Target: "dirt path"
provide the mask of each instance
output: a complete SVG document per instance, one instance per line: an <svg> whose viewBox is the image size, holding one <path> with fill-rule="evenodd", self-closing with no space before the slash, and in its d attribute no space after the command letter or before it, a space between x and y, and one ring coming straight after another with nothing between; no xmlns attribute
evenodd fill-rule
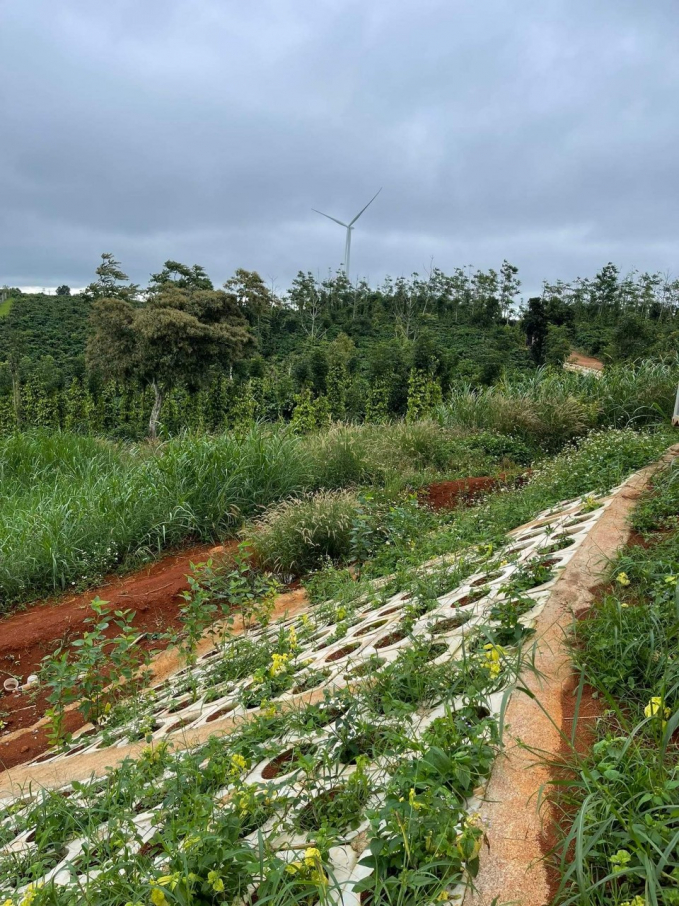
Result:
<svg viewBox="0 0 679 906"><path fill-rule="evenodd" d="M188 588L187 575L191 570L191 564L207 560L211 552L223 552L233 546L217 547L202 544L168 556L124 577L111 577L101 585L81 594L58 597L6 617L0 621L0 714L5 725L0 734L0 762L7 754L7 745L2 738L23 727L31 727L44 714L45 696L38 695L36 699L26 694L7 694L2 691L2 682L10 676L24 681L31 673L37 673L42 658L54 649L59 642L79 637L87 629L84 622L91 614L90 603L97 595L115 609L130 609L135 611L134 626L149 637L141 643L148 648L162 649L164 645L155 637L169 628L177 628L181 592ZM76 718L75 713L70 719L71 724ZM77 728L75 723L69 730Z"/></svg>
<svg viewBox="0 0 679 906"><path fill-rule="evenodd" d="M604 364L599 360L593 357L584 355L577 352L572 352L569 356L564 366L568 370L576 370L586 372L601 372L604 368Z"/></svg>

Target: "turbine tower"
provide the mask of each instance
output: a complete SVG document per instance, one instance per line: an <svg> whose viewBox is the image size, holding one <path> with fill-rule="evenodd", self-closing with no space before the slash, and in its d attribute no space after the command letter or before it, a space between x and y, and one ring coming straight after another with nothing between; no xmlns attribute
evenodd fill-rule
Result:
<svg viewBox="0 0 679 906"><path fill-rule="evenodd" d="M351 237L353 226L360 217L379 194L382 190L381 187L378 191L370 200L348 224L337 219L316 209L311 210L322 215L340 225L346 229L344 264L345 274L349 279L350 267Z"/></svg>

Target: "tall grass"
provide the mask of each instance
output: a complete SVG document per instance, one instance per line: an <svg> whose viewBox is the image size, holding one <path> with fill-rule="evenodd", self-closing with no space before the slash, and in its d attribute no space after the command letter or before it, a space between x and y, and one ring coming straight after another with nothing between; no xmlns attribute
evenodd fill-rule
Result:
<svg viewBox="0 0 679 906"><path fill-rule="evenodd" d="M485 432L469 431L443 425L433 420L423 420L415 423L398 422L384 425L334 425L327 431L309 436L304 445L312 463L317 488L329 490L345 488L350 485L373 484L384 486L417 486L433 480L443 474L450 478L493 473L505 455L525 464L531 455L525 446L509 438L498 446L498 438Z"/></svg>
<svg viewBox="0 0 679 906"><path fill-rule="evenodd" d="M0 599L3 604L41 593L90 583L120 563L129 563L189 538L208 540L230 534L243 522L276 501L306 489L311 482L310 461L299 440L287 430L254 430L240 439L227 435L212 438L183 436L154 452L145 447L118 447L89 438L43 432L15 435L0 441Z"/></svg>
<svg viewBox="0 0 679 906"><path fill-rule="evenodd" d="M596 427L642 426L661 422L671 416L679 375L679 363L643 361L638 364L608 366L600 377L543 369L515 381L509 381L478 391L467 388L455 389L447 402L438 408L437 417L441 425L470 429L484 429L512 435L551 450L558 449L563 443Z"/></svg>
<svg viewBox="0 0 679 906"><path fill-rule="evenodd" d="M208 541L233 535L245 521L257 517L278 501L320 490L337 490L363 484L416 485L440 475L483 474L496 468L504 447L497 454L484 452L485 436L467 437L429 421L423 424L350 427L337 426L322 434L301 438L284 426L254 426L246 435L182 435L154 449L144 445L117 445L89 437L40 431L11 435L0 440L0 606L62 589L86 586L120 565L132 566L168 547L191 539Z"/></svg>
<svg viewBox="0 0 679 906"><path fill-rule="evenodd" d="M335 426L317 435L298 437L286 426L254 426L246 435L182 435L158 447L116 445L89 437L36 431L0 439L0 607L56 590L93 584L101 575L121 565L130 566L186 539L211 540L234 534L245 521L257 517L276 502L311 492L375 484L390 489L416 487L434 480L488 474L526 463L597 427L641 426L661 422L671 414L679 367L669 364L643 363L638 366L612 367L599 379L568 373L540 372L531 378L478 392L460 390L438 411L436 420L376 426Z"/></svg>

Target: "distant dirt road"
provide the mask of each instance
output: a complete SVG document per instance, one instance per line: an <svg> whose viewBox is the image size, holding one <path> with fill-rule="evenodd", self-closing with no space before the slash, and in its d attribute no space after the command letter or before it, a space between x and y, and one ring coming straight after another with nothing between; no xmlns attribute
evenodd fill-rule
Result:
<svg viewBox="0 0 679 906"><path fill-rule="evenodd" d="M587 356L573 351L569 356L564 367L575 366L574 370L603 371L604 365L601 361L593 357Z"/></svg>

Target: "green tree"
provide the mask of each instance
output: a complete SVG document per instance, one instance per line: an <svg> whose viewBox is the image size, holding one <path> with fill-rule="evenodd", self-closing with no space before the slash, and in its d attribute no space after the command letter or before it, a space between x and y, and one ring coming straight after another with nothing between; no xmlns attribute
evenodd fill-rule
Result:
<svg viewBox="0 0 679 906"><path fill-rule="evenodd" d="M547 335L548 323L544 303L540 297L533 297L528 300L528 308L524 315L523 326L526 333L526 340L535 364L540 365L544 360L544 348Z"/></svg>
<svg viewBox="0 0 679 906"><path fill-rule="evenodd" d="M207 383L215 366L228 367L244 355L251 343L251 335L230 294L225 291L178 285L174 280L156 280L144 304L136 305L122 298L102 298L94 304L91 318L92 332L88 340L87 359L89 368L107 378L138 382L153 389L154 398L149 423L149 435L155 439L165 393L181 381L196 389ZM199 273L196 284L203 281Z"/></svg>
<svg viewBox="0 0 679 906"><path fill-rule="evenodd" d="M62 285L56 288L56 296L71 296L71 291L69 285Z"/></svg>
<svg viewBox="0 0 679 906"><path fill-rule="evenodd" d="M347 413L346 401L350 383L350 371L356 350L353 340L346 333L341 333L327 346L327 359L329 367L326 383L327 387L327 394L333 419L340 421L345 420Z"/></svg>
<svg viewBox="0 0 679 906"><path fill-rule="evenodd" d="M637 313L629 312L619 320L613 332L610 350L613 357L618 360L631 360L649 355L650 349L657 337L655 325Z"/></svg>
<svg viewBox="0 0 679 906"><path fill-rule="evenodd" d="M291 421L291 425L294 431L299 434L306 434L315 429L317 425L315 401L308 387L304 387L295 398L295 405Z"/></svg>
<svg viewBox="0 0 679 906"><path fill-rule="evenodd" d="M617 313L620 300L619 269L609 261L596 276L591 287L591 294L592 302L598 309L600 313Z"/></svg>
<svg viewBox="0 0 679 906"><path fill-rule="evenodd" d="M98 279L87 287L84 292L85 297L92 301L103 299L122 299L131 301L136 297L139 291L139 286L126 282L130 279L122 270L120 264L111 253L101 253L102 263L95 269Z"/></svg>
<svg viewBox="0 0 679 906"><path fill-rule="evenodd" d="M212 282L202 266L196 264L188 266L172 260L167 260L161 272L151 275L150 291L157 292L172 287L189 291L202 290L213 290Z"/></svg>
<svg viewBox="0 0 679 906"><path fill-rule="evenodd" d="M413 367L409 376L408 393L408 406L406 416L406 421L413 422L429 415L442 401L441 389L439 383L430 375Z"/></svg>
<svg viewBox="0 0 679 906"><path fill-rule="evenodd" d="M545 363L549 365L562 366L569 355L571 350L571 342L568 329L564 326L560 326L549 324L545 344Z"/></svg>
<svg viewBox="0 0 679 906"><path fill-rule="evenodd" d="M235 304L247 320L260 344L263 334L270 323L272 309L277 301L258 273L239 268L224 284L225 291L233 296Z"/></svg>
<svg viewBox="0 0 679 906"><path fill-rule="evenodd" d="M510 314L522 282L518 277L518 268L504 259L500 271L500 304L501 314L503 318L508 318Z"/></svg>

